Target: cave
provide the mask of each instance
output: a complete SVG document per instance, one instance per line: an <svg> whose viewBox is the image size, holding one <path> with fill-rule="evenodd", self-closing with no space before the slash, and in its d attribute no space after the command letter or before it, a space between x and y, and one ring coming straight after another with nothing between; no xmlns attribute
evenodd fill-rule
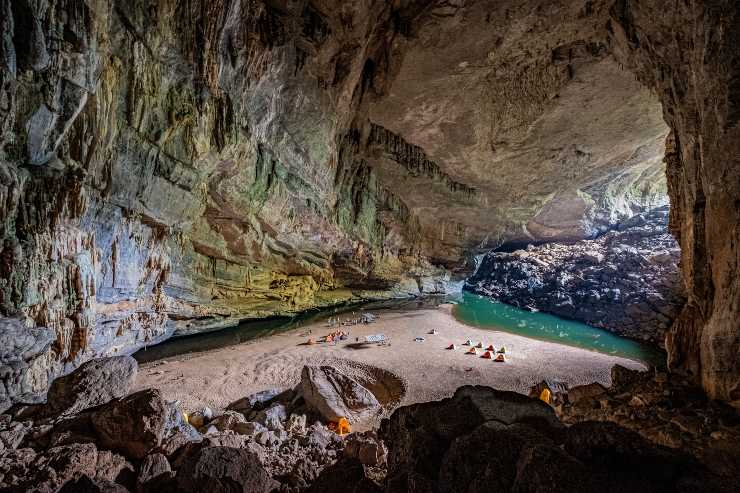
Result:
<svg viewBox="0 0 740 493"><path fill-rule="evenodd" d="M505 491L735 491L740 472L740 6L735 1L573 0L0 0L0 491L251 491L478 492L495 486Z"/></svg>

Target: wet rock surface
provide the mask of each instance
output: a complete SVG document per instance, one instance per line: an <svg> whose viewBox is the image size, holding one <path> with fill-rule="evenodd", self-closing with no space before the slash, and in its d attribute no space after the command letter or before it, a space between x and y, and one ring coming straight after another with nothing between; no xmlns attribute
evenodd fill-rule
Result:
<svg viewBox="0 0 740 493"><path fill-rule="evenodd" d="M538 310L581 321L627 337L663 345L666 332L681 311L686 300L679 270L680 249L668 230L668 208L661 208L637 215L618 224L616 229L605 234L594 240L585 240L570 244L548 244L530 247L510 253L491 252L484 257L478 270L466 283L466 289L521 308Z"/></svg>

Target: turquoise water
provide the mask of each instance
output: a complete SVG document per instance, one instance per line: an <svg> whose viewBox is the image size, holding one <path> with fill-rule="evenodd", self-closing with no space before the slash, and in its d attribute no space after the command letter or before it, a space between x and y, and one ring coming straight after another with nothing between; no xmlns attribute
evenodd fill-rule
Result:
<svg viewBox="0 0 740 493"><path fill-rule="evenodd" d="M530 312L474 294L466 292L461 295L453 311L454 315L460 322L480 328L499 330L523 336L572 346L649 363L658 366L664 364L665 358L657 349L626 338L620 337L604 330L595 328L578 322L563 319L553 315L539 312Z"/></svg>

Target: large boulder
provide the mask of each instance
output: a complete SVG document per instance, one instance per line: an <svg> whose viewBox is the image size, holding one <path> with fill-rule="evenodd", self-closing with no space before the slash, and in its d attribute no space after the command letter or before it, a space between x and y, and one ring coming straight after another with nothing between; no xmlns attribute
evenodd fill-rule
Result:
<svg viewBox="0 0 740 493"><path fill-rule="evenodd" d="M47 394L47 404L44 410L44 414L51 415L72 415L89 408L101 405L128 395L136 380L138 365L135 359L129 356L120 356L109 358L90 360L69 374L54 380Z"/></svg>
<svg viewBox="0 0 740 493"><path fill-rule="evenodd" d="M655 445L613 423L582 423L566 428L557 420L551 408L540 401L509 392L503 392L483 387L462 387L449 399L399 408L381 426L380 434L390 450L385 493L418 492L452 493L456 492L481 493L493 490L518 493L554 491L601 493L629 491L633 493L695 491L734 491L736 484L718 484L697 461L680 452Z"/></svg>
<svg viewBox="0 0 740 493"><path fill-rule="evenodd" d="M178 470L177 477L177 485L179 491L190 493L197 493L205 491L211 491L241 493L266 493L270 491L277 485L259 462L255 454L244 449L224 447L201 447L194 453L188 456Z"/></svg>
<svg viewBox="0 0 740 493"><path fill-rule="evenodd" d="M302 396L308 405L326 419L330 421L336 421L343 417L354 423L361 422L378 415L381 411L381 405L373 394L354 379L342 373L334 367L328 366L306 366L302 369L300 388Z"/></svg>
<svg viewBox="0 0 740 493"><path fill-rule="evenodd" d="M101 444L105 447L122 452L128 457L135 459L143 459L148 453L161 444L167 430L168 420L168 408L159 391L152 389L146 389L133 394L123 399L110 402L95 412L92 416L92 425L99 438Z"/></svg>
<svg viewBox="0 0 740 493"><path fill-rule="evenodd" d="M391 491L402 491L411 482L437 481L443 465L443 459L455 439L471 433L484 423L493 422L508 426L521 423L546 436L560 437L564 432L564 426L558 421L552 408L544 403L513 392L498 391L490 388L465 386L458 389L452 398L402 407L396 410L389 420L383 420L379 434L388 448L388 470L389 484L395 485Z"/></svg>

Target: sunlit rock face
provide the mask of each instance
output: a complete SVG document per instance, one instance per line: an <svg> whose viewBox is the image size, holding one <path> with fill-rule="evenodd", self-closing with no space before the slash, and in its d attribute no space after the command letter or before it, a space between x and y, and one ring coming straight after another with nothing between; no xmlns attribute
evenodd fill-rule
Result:
<svg viewBox="0 0 740 493"><path fill-rule="evenodd" d="M665 202L664 151L668 133L668 190L673 203L673 227L680 235L690 304L668 340L674 367L692 369L718 397L737 401L737 339L738 292L737 265L738 184L736 50L733 46L737 6L726 0L718 8L665 6L664 2L533 0L526 1L290 0L0 0L0 239L0 313L27 325L50 327L57 339L39 359L51 373L68 369L91 356L127 352L172 334L220 327L245 318L292 312L353 299L444 290L449 271L461 268L467 255L507 242L587 238L633 212ZM28 385L43 387L33 372Z"/></svg>

